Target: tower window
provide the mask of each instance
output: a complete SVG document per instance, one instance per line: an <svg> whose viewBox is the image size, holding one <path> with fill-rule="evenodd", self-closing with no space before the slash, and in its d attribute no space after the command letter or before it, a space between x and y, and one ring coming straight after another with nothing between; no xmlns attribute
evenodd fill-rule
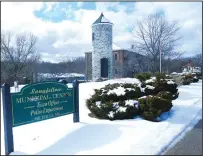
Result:
<svg viewBox="0 0 203 156"><path fill-rule="evenodd" d="M116 61L117 59L118 61L118 55L116 54L114 56Z"/></svg>
<svg viewBox="0 0 203 156"><path fill-rule="evenodd" d="M92 33L92 41L94 41L94 33Z"/></svg>

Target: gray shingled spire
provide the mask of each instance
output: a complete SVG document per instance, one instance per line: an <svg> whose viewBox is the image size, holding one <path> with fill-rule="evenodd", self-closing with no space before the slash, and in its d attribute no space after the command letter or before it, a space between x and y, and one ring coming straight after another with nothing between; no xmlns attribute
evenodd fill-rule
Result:
<svg viewBox="0 0 203 156"><path fill-rule="evenodd" d="M93 24L103 23L107 23L114 24L112 23L107 19L104 17L103 13L102 12L101 14L97 20L92 24L95 25Z"/></svg>

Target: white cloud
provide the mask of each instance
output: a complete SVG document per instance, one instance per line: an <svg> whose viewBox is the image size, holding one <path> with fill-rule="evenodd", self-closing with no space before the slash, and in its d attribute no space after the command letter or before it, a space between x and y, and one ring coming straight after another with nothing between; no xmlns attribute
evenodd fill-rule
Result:
<svg viewBox="0 0 203 156"><path fill-rule="evenodd" d="M47 2L49 3L44 3L44 4L46 8L44 11L44 13L46 13L52 10L53 8L57 3L58 2Z"/></svg>
<svg viewBox="0 0 203 156"><path fill-rule="evenodd" d="M180 33L183 38L181 45L181 50L185 50L189 54L196 53L196 51L201 51L202 35L202 7L201 3L171 2L145 2L131 3L131 7L135 7L133 11L127 14L128 7L124 5L119 5L119 3L111 2L106 3L100 2L96 2L96 10L89 10L81 9L75 10L70 5L63 10L67 16L66 18L75 16L75 21L64 19L63 21L55 23L50 21L43 20L34 16L34 11L39 10L45 7L45 11L51 12L53 9L56 14L58 9L62 9L64 8L59 8L57 3L28 2L20 3L2 2L1 13L1 18L2 30L9 30L16 33L25 32L31 32L39 37L37 47L39 52L41 52L43 60L52 61L60 61L72 56L84 56L84 52L88 51L92 49L91 40L91 25L99 16L102 11L107 19L114 23L113 30L113 41L119 46L123 48L129 48L134 40L132 36L128 31L129 27L133 26L137 20L147 16L147 15L160 9L164 11L168 20L179 20L181 28ZM77 6L81 8L84 2L78 2ZM112 11L113 8L116 12Z"/></svg>
<svg viewBox="0 0 203 156"><path fill-rule="evenodd" d="M77 2L77 7L81 8L82 6L83 8L84 3L85 2Z"/></svg>

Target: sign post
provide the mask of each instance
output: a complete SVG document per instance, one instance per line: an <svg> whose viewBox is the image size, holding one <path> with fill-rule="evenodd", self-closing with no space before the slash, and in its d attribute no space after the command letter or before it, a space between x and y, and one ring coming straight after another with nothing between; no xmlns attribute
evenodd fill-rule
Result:
<svg viewBox="0 0 203 156"><path fill-rule="evenodd" d="M12 121L12 109L11 100L10 91L10 87L9 85L5 83L2 88L2 93L3 109L4 126L4 132L5 148L5 155L9 155L10 153L14 151L13 134L12 126L13 128Z"/></svg>
<svg viewBox="0 0 203 156"><path fill-rule="evenodd" d="M79 82L77 79L74 84L75 92L75 111L73 115L73 122L79 122Z"/></svg>

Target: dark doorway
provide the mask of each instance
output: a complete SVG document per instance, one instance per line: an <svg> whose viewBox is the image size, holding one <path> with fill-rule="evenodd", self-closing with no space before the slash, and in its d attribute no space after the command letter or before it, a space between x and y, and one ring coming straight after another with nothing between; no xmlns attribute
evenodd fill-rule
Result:
<svg viewBox="0 0 203 156"><path fill-rule="evenodd" d="M132 78L134 74L135 73L137 72L129 71L127 73L127 77L128 77Z"/></svg>
<svg viewBox="0 0 203 156"><path fill-rule="evenodd" d="M101 64L101 77L104 78L108 78L108 59L107 58L103 58L100 60Z"/></svg>

